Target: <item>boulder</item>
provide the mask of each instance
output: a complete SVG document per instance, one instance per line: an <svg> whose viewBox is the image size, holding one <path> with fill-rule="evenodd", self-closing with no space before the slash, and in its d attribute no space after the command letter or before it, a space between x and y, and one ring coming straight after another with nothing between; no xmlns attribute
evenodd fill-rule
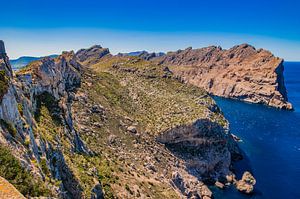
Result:
<svg viewBox="0 0 300 199"><path fill-rule="evenodd" d="M137 130L135 126L129 126L128 128L127 126L127 131L128 131L135 134L137 133Z"/></svg>
<svg viewBox="0 0 300 199"><path fill-rule="evenodd" d="M241 180L237 181L236 186L237 189L241 192L246 194L250 194L253 193L254 187L254 186L256 183L256 181L252 174L250 172L246 171L243 175Z"/></svg>

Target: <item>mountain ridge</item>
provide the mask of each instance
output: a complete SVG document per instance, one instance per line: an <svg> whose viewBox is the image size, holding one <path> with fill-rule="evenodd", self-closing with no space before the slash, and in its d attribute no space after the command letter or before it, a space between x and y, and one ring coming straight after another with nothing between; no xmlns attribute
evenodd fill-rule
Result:
<svg viewBox="0 0 300 199"><path fill-rule="evenodd" d="M248 44L241 44L225 50L218 46L212 46L196 49L189 48L168 53L164 56L152 59L160 64L169 66L172 71L183 81L203 88L212 94L217 96L231 98L254 103L259 103L278 108L293 110L292 104L288 102L287 93L284 83L283 69L284 71L283 59L276 57L269 51L262 49L256 49L252 46Z"/></svg>
<svg viewBox="0 0 300 199"><path fill-rule="evenodd" d="M0 107L0 143L11 153L9 157L13 162L8 161L8 166L15 176L20 164L31 180L23 184L22 194L26 196L42 196L64 198L146 198L173 198L190 197L212 198L212 193L203 181L215 181L232 184L235 178L231 167L232 163L242 157L238 147L228 129L228 123L210 96L201 88L179 82L168 68L138 57L127 56L123 57L112 56L107 49L96 46L76 52L64 52L56 58L47 57L30 63L24 68L16 72L12 71L6 52L1 54L0 67L4 87ZM8 158L0 154L0 161ZM9 181L18 188L18 182ZM0 169L0 175L8 175Z"/></svg>

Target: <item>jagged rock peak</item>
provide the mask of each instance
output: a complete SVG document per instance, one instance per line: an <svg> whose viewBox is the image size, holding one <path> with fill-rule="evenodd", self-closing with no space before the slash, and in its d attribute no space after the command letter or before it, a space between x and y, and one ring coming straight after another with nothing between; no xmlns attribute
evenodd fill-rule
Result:
<svg viewBox="0 0 300 199"><path fill-rule="evenodd" d="M12 77L13 74L12 69L10 64L9 59L6 53L5 46L3 40L0 40L0 70L4 70L7 76Z"/></svg>
<svg viewBox="0 0 300 199"><path fill-rule="evenodd" d="M106 55L110 54L110 52L108 48L104 48L100 45L95 45L91 47L86 49L81 49L78 51L77 51L76 55L80 62L83 62L89 59L94 58L99 59Z"/></svg>
<svg viewBox="0 0 300 199"><path fill-rule="evenodd" d="M5 46L3 40L0 40L0 54L6 54Z"/></svg>

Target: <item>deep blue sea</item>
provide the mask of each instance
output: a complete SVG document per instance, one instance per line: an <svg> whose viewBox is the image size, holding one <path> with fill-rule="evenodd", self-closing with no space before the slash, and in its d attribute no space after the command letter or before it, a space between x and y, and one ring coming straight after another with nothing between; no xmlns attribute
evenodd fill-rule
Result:
<svg viewBox="0 0 300 199"><path fill-rule="evenodd" d="M285 81L288 92L289 101L293 104L295 111L289 111L279 110L261 105L243 103L238 101L219 98L214 98L222 110L226 118L229 120L232 133L238 135L243 141L238 144L245 154L245 159L239 162L235 165L239 179L244 170L250 170L254 175L257 181L255 192L252 196L246 196L238 192L232 187L225 190L220 190L214 189L215 199L242 199L246 198L261 199L300 199L300 62L284 62L285 69L284 73Z"/></svg>

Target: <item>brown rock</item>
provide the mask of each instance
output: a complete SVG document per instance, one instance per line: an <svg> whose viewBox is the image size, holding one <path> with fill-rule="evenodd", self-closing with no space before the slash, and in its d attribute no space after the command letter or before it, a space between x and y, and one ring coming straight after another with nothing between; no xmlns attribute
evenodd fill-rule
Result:
<svg viewBox="0 0 300 199"><path fill-rule="evenodd" d="M221 189L223 189L225 185L222 183L218 181L216 181L215 184L215 186Z"/></svg>
<svg viewBox="0 0 300 199"><path fill-rule="evenodd" d="M0 198L1 198L5 199L3 198L18 199L25 199L25 197L11 184L6 180L4 178L0 177Z"/></svg>
<svg viewBox="0 0 300 199"><path fill-rule="evenodd" d="M246 194L250 194L252 193L254 189L254 185L256 184L256 180L255 179L250 172L246 171L243 175L241 180L239 180L236 184L236 188L241 192Z"/></svg>
<svg viewBox="0 0 300 199"><path fill-rule="evenodd" d="M256 50L254 47L247 44L243 44L224 51L221 47L212 46L199 49L186 48L188 49L168 53L167 55L155 59L162 64L169 66L176 76L183 81L206 89L210 93L214 95L241 100L254 103L258 103L284 109L292 109L292 105L288 102L286 89L284 83L283 72L284 68L283 63L283 59L276 57L270 52L262 49Z"/></svg>
<svg viewBox="0 0 300 199"><path fill-rule="evenodd" d="M207 196L205 197L211 198L212 197L212 193L206 185L203 185L201 188L201 196L203 197Z"/></svg>
<svg viewBox="0 0 300 199"><path fill-rule="evenodd" d="M137 130L135 126L130 126L127 128L127 132L128 131L135 134L136 132L137 134Z"/></svg>

